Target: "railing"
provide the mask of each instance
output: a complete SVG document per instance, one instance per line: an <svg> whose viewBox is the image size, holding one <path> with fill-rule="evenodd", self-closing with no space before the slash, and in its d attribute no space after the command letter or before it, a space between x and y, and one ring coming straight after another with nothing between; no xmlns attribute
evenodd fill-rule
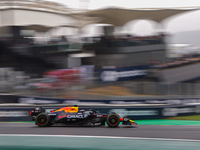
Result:
<svg viewBox="0 0 200 150"><path fill-rule="evenodd" d="M92 73L87 73L69 74L58 79L54 78L29 79L24 73L25 72L15 71L11 68L0 68L0 93L13 93L23 95L29 95L51 97L55 97L75 99L125 99L129 99L145 97L166 97L164 98L171 97L200 97L200 82L190 83L180 83L172 84L157 82L148 82L133 80L122 81L108 82L104 81L100 81L99 74Z"/></svg>
<svg viewBox="0 0 200 150"><path fill-rule="evenodd" d="M38 89L31 88L30 84L26 82L26 83L19 85L12 85L7 83L1 84L0 88L0 92L6 93L17 93L21 95L31 95L35 96L54 97L73 99L117 99L121 100L125 99L158 98L163 98L196 97L200 97L200 83L179 83L171 85L164 84L157 82L139 82L129 81L111 82L107 83L98 81L92 81L88 82L64 82L61 86L53 87L49 90L43 89L38 90Z"/></svg>

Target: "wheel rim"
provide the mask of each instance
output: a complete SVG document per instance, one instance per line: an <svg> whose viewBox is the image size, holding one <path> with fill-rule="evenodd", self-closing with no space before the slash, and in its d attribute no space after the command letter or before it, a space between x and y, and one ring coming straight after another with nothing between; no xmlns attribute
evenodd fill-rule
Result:
<svg viewBox="0 0 200 150"><path fill-rule="evenodd" d="M113 115L108 118L108 123L112 126L114 126L118 124L119 122L119 118L117 116Z"/></svg>
<svg viewBox="0 0 200 150"><path fill-rule="evenodd" d="M36 120L37 120L37 124L40 126L44 126L47 125L47 124L49 120L47 116L42 114L43 115L39 115Z"/></svg>

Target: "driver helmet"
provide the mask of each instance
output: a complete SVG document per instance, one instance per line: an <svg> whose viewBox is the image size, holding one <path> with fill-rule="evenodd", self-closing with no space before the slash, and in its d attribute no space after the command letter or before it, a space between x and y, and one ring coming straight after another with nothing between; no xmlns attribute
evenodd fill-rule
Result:
<svg viewBox="0 0 200 150"><path fill-rule="evenodd" d="M97 114L97 112L93 110L92 111L91 109L90 114Z"/></svg>
<svg viewBox="0 0 200 150"><path fill-rule="evenodd" d="M90 111L90 114L94 114L94 111Z"/></svg>

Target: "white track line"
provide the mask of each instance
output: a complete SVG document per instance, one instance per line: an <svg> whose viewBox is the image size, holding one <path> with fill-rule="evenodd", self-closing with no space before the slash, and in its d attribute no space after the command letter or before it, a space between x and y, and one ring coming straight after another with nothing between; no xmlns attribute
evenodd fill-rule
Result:
<svg viewBox="0 0 200 150"><path fill-rule="evenodd" d="M48 135L32 134L0 134L0 136L7 136L18 137L16 136L20 137L18 136L25 137L64 137L75 138L73 137L80 138L100 138L115 139L125 139L140 140L152 140L167 141L178 141L193 142L200 142L200 140L186 139L178 139L162 138L151 138L135 137L124 137L108 136L95 136L79 135Z"/></svg>

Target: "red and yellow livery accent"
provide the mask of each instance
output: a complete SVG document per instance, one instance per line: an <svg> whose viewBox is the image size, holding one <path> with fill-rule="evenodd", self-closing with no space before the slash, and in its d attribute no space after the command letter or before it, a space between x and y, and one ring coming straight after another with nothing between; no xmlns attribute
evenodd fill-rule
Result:
<svg viewBox="0 0 200 150"><path fill-rule="evenodd" d="M53 112L57 112L64 111L67 113L76 113L80 110L79 109L78 107L65 107L58 109Z"/></svg>

